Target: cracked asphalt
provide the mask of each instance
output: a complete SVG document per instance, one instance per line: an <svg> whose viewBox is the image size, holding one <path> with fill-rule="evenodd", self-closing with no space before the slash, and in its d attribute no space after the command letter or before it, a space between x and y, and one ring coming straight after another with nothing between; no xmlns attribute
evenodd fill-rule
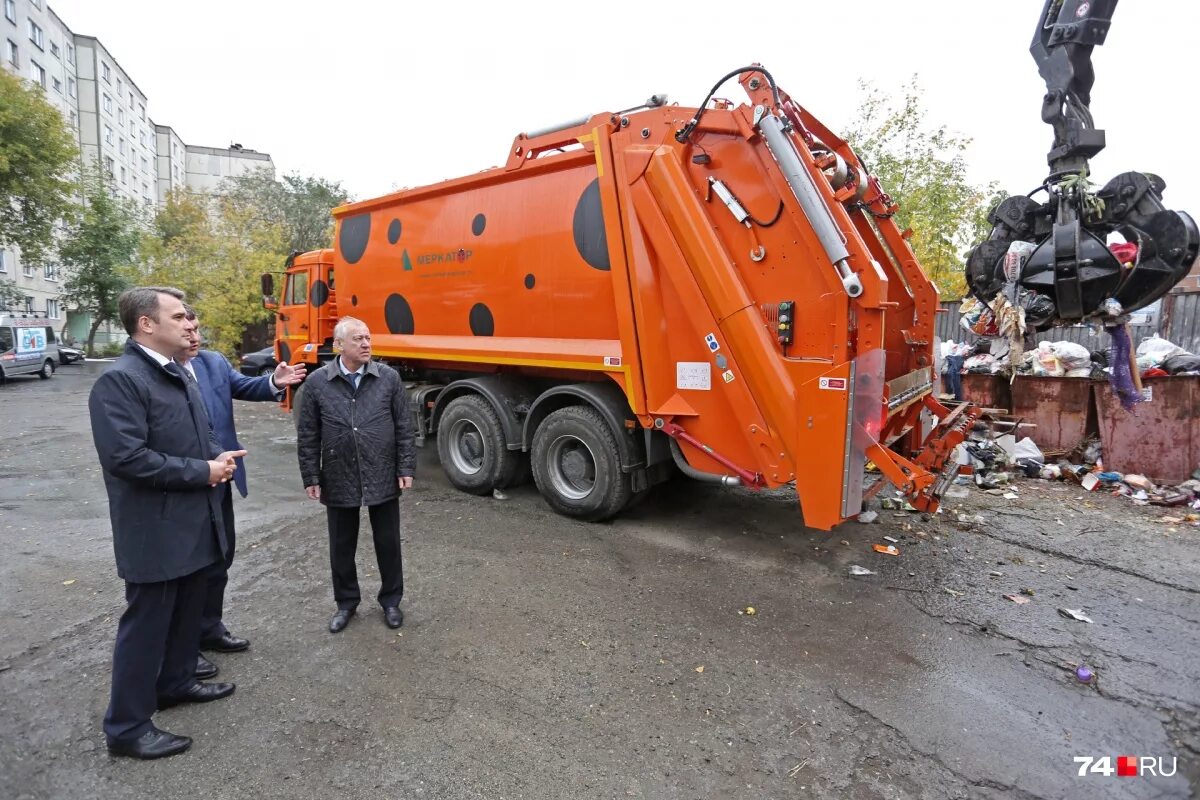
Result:
<svg viewBox="0 0 1200 800"><path fill-rule="evenodd" d="M788 492L752 495L675 480L617 521L593 526L554 515L529 485L506 501L460 495L442 477L432 446L422 453L416 487L402 499L406 571L405 624L398 636L367 601L346 631L334 637L325 628L332 609L324 515L299 487L291 419L271 404L238 404L236 413L249 456L250 499L237 502L240 548L230 579L227 622L253 643L248 653L212 657L239 689L230 700L161 712L157 724L197 740L191 752L159 763L109 758L99 725L107 700L112 642L124 595L114 569L105 497L86 417L86 395L102 363L64 367L52 380L15 379L0 389L7 431L0 446L0 798L379 798L1182 798L1200 795L1200 529L1159 522L1167 512L1058 483L1020 482L1016 501L974 493L932 518L883 510L876 524L850 523L829 534L806 529ZM1172 777L1078 777L1075 756L1161 756L1178 766ZM365 596L378 584L365 526L358 557ZM1078 683L1073 670L1083 661L1097 673L1093 686ZM886 535L897 539L898 558L871 551ZM1082 610L1094 623L1065 619L1059 607ZM877 574L851 578L852 563Z"/></svg>

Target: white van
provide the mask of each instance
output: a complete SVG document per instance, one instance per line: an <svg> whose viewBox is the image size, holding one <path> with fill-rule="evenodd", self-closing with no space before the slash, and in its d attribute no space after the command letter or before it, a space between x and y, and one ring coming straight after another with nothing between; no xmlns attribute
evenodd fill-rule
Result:
<svg viewBox="0 0 1200 800"><path fill-rule="evenodd" d="M28 374L37 374L44 379L52 377L60 362L54 329L45 318L29 318L0 315L0 384L9 376Z"/></svg>

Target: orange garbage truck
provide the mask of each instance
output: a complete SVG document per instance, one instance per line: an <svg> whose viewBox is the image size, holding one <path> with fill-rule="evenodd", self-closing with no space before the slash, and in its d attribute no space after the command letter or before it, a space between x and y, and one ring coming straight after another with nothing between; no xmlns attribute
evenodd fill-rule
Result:
<svg viewBox="0 0 1200 800"><path fill-rule="evenodd" d="M375 357L397 368L408 383L420 441L435 435L441 464L453 486L479 495L532 479L550 507L567 516L590 521L610 518L673 473L754 490L794 485L806 525L827 530L862 512L868 461L919 509L934 510L957 470L950 455L980 413L969 405L949 409L937 401L934 327L939 297L894 221L895 204L847 145L754 65L727 74L696 109L670 105L660 96L622 112L604 113L516 136L501 167L336 208L334 247L289 257L282 285L263 275L264 302L277 313L277 356L315 366L334 357L333 326L346 315L362 320L372 331ZM736 76L749 98L744 104L713 98L719 86Z"/></svg>

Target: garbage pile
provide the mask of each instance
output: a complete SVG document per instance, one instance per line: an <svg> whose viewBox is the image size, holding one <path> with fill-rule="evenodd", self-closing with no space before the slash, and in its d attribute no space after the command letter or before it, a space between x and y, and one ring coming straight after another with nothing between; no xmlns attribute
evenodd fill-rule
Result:
<svg viewBox="0 0 1200 800"><path fill-rule="evenodd" d="M1092 441L1079 453L1079 463L1066 459L1052 460L1047 458L1030 437L1018 439L1011 433L993 437L977 433L957 447L955 455L961 473L946 494L947 498L964 497L970 493L967 487L973 484L986 493L1013 499L1017 498L1010 485L1019 478L1078 483L1086 491L1103 491L1128 498L1133 504L1183 508L1187 511L1200 511L1200 468L1188 480L1176 486L1159 486L1143 475L1105 471L1100 442ZM1200 526L1200 513L1188 513L1178 521Z"/></svg>

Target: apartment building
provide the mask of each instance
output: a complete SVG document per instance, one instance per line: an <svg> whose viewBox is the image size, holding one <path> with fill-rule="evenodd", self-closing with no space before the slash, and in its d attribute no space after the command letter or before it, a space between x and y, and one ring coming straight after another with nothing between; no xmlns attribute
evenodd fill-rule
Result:
<svg viewBox="0 0 1200 800"><path fill-rule="evenodd" d="M270 155L234 145L221 148L188 145L171 127L155 124L148 111L149 98L98 37L74 33L43 0L2 0L3 18L0 22L0 65L43 88L47 100L62 113L79 145L82 166L102 169L111 177L113 193L138 203L151 213L175 189L211 194L218 192L222 180L265 168L274 177L274 165ZM63 307L60 266L55 263L34 264L23 261L17 248L0 249L0 280L12 280L24 297L10 312L47 317L60 327L68 323L70 335L84 339L91 323L86 314L71 313ZM123 332L105 327L98 338L99 343L123 338Z"/></svg>

